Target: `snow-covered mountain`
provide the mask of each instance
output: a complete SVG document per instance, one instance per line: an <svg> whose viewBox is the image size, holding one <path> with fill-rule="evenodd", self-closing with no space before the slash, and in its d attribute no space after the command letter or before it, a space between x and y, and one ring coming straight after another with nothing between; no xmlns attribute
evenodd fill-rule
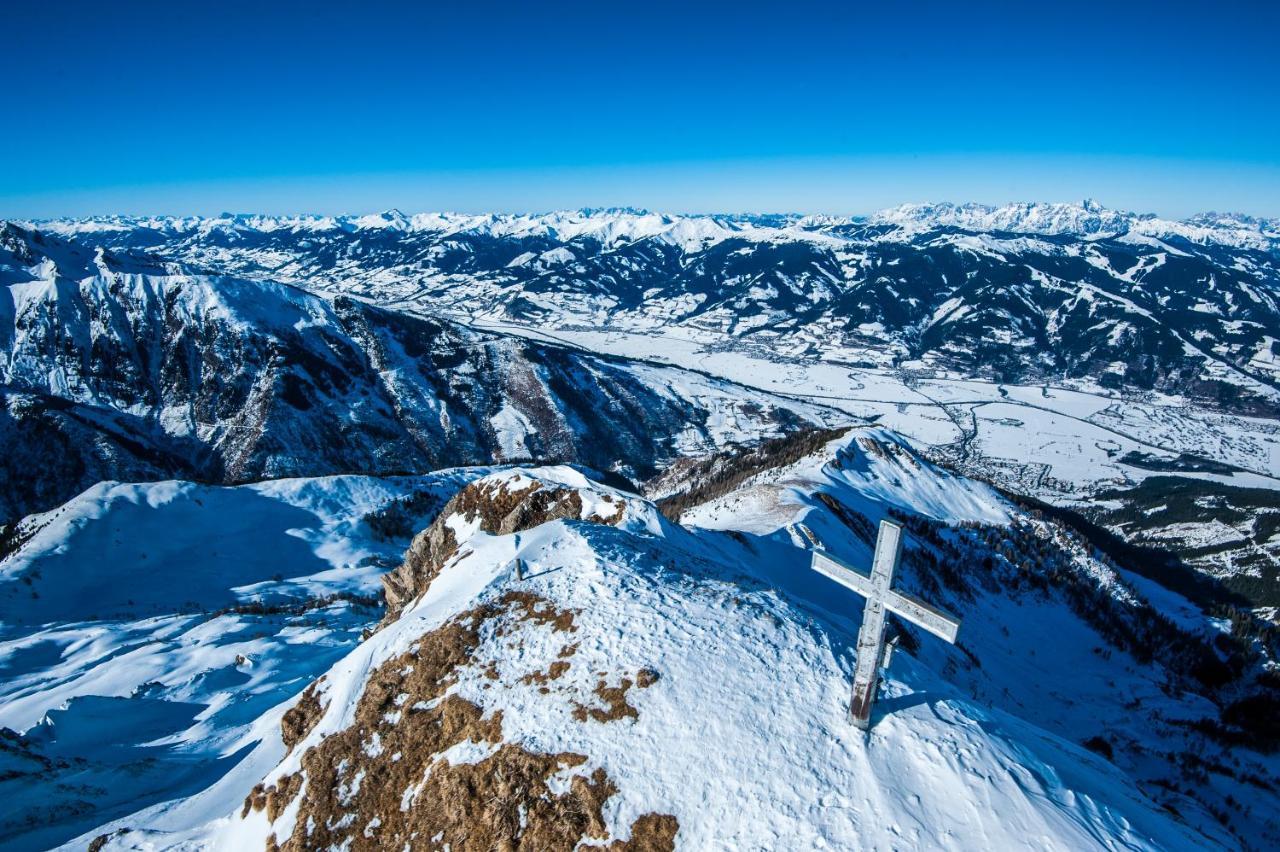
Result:
<svg viewBox="0 0 1280 852"><path fill-rule="evenodd" d="M387 311L346 296L329 299L274 281L187 273L180 265L133 253L83 249L59 238L7 224L0 233L0 443L0 522L49 508L100 480L139 480L176 477L236 483L269 477L435 470L448 465L528 458L579 461L641 479L680 453L706 451L730 441L783 431L825 415L818 406L788 401L695 374L464 328L445 320Z"/></svg>
<svg viewBox="0 0 1280 852"><path fill-rule="evenodd" d="M1276 610L1267 608L1279 588L1280 256L1276 222L1213 214L1175 223L1085 205L909 205L869 217L677 216L613 209L530 215L383 214L345 217L117 218L0 226L0 400L0 652L0 836L14 849L71 848L616 848L1271 848L1280 843ZM814 546L865 565L881 518L902 522L910 538L895 584L962 617L954 648L904 626L869 738L844 722L862 602L807 568Z"/></svg>
<svg viewBox="0 0 1280 852"><path fill-rule="evenodd" d="M1181 221L1161 219L1152 214L1138 214L1106 208L1091 200L1080 203L1020 203L997 206L977 204L908 204L886 210L869 217L869 222L896 226L906 230L931 230L948 227L978 232L999 232L1075 236L1093 238L1130 236L1134 238L1179 239L1206 245L1210 244L1273 251L1280 245L1280 220L1259 218L1236 214L1202 213Z"/></svg>
<svg viewBox="0 0 1280 852"><path fill-rule="evenodd" d="M1231 411L1275 415L1280 401L1280 223L1226 214L1205 214L1179 223L1086 204L908 205L863 218L780 216L680 216L611 209L533 215L385 214L356 217L113 218L40 223L85 245L147 250L200 267L367 298L374 302L547 331L586 328L642 334L659 331L767 355L932 370L1020 383L1084 380L1096 385L1177 394Z"/></svg>
<svg viewBox="0 0 1280 852"><path fill-rule="evenodd" d="M29 517L20 548L0 560L0 837L6 849L47 849L116 816L126 816L149 804L199 792L233 768L267 730L255 721L283 702L290 702L306 684L358 644L362 630L381 616L379 576L397 562L405 543L378 519L401 518L408 524L426 523L454 491L484 470L465 470L413 477L378 478L354 476L283 480L224 488L179 481L98 484L55 510Z"/></svg>
<svg viewBox="0 0 1280 852"><path fill-rule="evenodd" d="M95 488L56 513L3 568L6 626L30 590L58 622L5 641L2 724L25 731L4 740L6 829L18 848L97 843L96 848L574 848L581 842L617 849L788 848L1271 848L1280 838L1276 795L1280 766L1265 737L1275 638L1211 618L1185 599L1103 558L1068 528L1024 512L986 486L934 469L889 430L861 428L847 434L776 442L740 479L709 459L665 478L662 488L689 495L666 509L567 467L483 469L393 480L347 477L222 488L184 484ZM868 562L876 521L895 516L911 534L898 584L964 618L956 647L904 627L869 737L848 726L845 713L862 601L808 569L812 541L852 562ZM152 540L158 527L172 529L167 548L120 561L121 573L192 565L191 580L86 622L94 564ZM388 613L362 604L392 546L370 536L388 500L419 513ZM208 600L213 613L167 613L186 592ZM242 566L220 586L206 580L227 562ZM275 560L236 559L288 543ZM186 519L220 517L222 531Z"/></svg>
<svg viewBox="0 0 1280 852"><path fill-rule="evenodd" d="M1181 221L1105 208L1090 199L1080 203L1017 203L1000 206L966 203L905 204L866 216L845 217L789 214L738 214L692 215L664 214L630 208L597 208L539 214L484 214L426 213L408 215L396 209L368 215L316 216L270 216L255 214L224 214L214 217L120 216L41 220L27 224L65 235L146 232L168 236L284 232L307 233L378 231L487 235L515 238L541 236L566 241L589 238L608 245L655 237L681 244L713 242L739 235L758 240L801 238L807 233L820 242L825 234L862 225L892 226L906 231L956 227L974 231L1071 235L1092 237L1134 234L1158 237L1179 237L1197 242L1268 250L1280 243L1280 220L1227 213L1205 212Z"/></svg>
<svg viewBox="0 0 1280 852"><path fill-rule="evenodd" d="M1276 221L1209 213L1179 223L1085 204L908 205L863 218L807 216L679 216L624 209L574 211L537 215L387 214L329 217L112 218L41 223L66 238L44 237L91 256L103 245L117 263L183 264L214 277L228 273L278 289L281 281L325 295L337 306L350 296L441 324L444 317L497 332L676 364L887 422L955 468L1052 502L1077 506L1108 492L1112 511L1082 506L1131 541L1164 542L1197 567L1249 587L1252 600L1280 603L1280 534L1254 510L1229 517L1196 500L1189 513L1145 515L1168 523L1130 523L1124 517L1162 507L1140 485L1154 474L1213 480L1240 489L1279 489L1280 279ZM90 459L79 487L103 476L143 477L155 467L121 465L119 474ZM478 452L444 458L442 464L499 457ZM157 475L192 475L186 468L161 467ZM606 468L616 460L590 456L591 464ZM283 473L321 472L317 468L285 467ZM367 470L364 464L322 470Z"/></svg>
<svg viewBox="0 0 1280 852"><path fill-rule="evenodd" d="M1279 534L1253 512L1226 521L1206 509L1152 528L1122 516L1161 508L1138 486L1153 474L1211 478L1238 488L1280 488L1280 426L1280 228L1274 220L1208 213L1177 222L1085 204L907 205L862 218L815 216L677 216L625 209L571 211L538 215L386 214L339 217L114 218L43 223L79 245L155 253L200 268L348 296L436 319L444 314L469 325L703 370L776 393L806 398L890 423L953 467L1052 502L1074 505L1109 492L1115 512L1088 510L1131 541L1163 541L1197 567L1249 586L1252 600L1280 603Z"/></svg>

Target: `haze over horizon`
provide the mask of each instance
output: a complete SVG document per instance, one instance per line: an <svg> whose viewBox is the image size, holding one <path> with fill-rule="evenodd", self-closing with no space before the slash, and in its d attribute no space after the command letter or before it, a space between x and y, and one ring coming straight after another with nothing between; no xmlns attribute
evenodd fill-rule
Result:
<svg viewBox="0 0 1280 852"><path fill-rule="evenodd" d="M142 1L112 8L73 2L9 10L15 32L58 33L55 52L45 39L15 39L0 61L14 92L56 92L22 99L0 144L0 216L30 218L107 214L346 213L388 209L510 212L627 205L671 212L804 212L860 215L906 202L1077 201L1088 196L1111 208L1176 218L1211 210L1280 217L1280 115L1273 92L1280 66L1270 35L1280 29L1280 8L1262 3L1084 4L1052 9L998 2L965 9L927 1L904 11L871 6L835 10L804 2L780 11L766 4L654 5L642 15L572 2L537 8L511 4L470 11L393 2L359 14L329 5L230 3L211 11Z"/></svg>

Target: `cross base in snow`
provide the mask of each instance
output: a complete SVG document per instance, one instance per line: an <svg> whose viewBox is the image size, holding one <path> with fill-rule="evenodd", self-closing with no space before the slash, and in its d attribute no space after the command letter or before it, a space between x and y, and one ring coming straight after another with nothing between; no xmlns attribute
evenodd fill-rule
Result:
<svg viewBox="0 0 1280 852"><path fill-rule="evenodd" d="M880 667L887 666L892 646L885 650L885 612L891 612L954 645L960 624L958 619L914 597L891 589L892 577L902 555L902 530L899 524L881 520L870 576L822 550L813 551L812 568L827 577L868 598L857 642L857 656L850 712L852 724L864 730L870 727L871 710L878 684Z"/></svg>

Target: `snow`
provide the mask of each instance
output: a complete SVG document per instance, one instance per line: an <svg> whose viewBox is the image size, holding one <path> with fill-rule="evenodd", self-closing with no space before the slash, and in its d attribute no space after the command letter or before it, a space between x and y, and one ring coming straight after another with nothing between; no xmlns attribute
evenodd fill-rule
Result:
<svg viewBox="0 0 1280 852"><path fill-rule="evenodd" d="M490 418L490 425L498 436L503 459L529 458L530 454L526 442L527 438L537 433L527 417L508 401L499 412Z"/></svg>
<svg viewBox="0 0 1280 852"><path fill-rule="evenodd" d="M259 811L242 820L239 804L247 785L297 771L307 745L350 725L368 673L459 612L512 586L511 560L526 560L525 589L575 611L577 652L550 697L521 679L555 657L564 639L526 625L497 645L486 645L500 678L486 678L481 661L460 670L453 692L488 709L503 709L503 738L536 751L570 751L590 756L577 775L602 767L619 789L604 809L610 831L619 838L636 817L652 810L677 816L680 848L1021 848L1033 837L1036 848L1184 848L1222 840L1198 834L1148 801L1118 767L1075 744L1088 733L1107 728L1149 741L1155 734L1120 706L1121 699L1159 706L1174 718L1194 718L1204 707L1162 693L1159 675L1120 658L1106 664L1089 650L1098 640L1062 606L983 593L963 609L961 641L983 656L983 669L958 669L947 647L926 645L919 656L896 655L869 738L844 720L860 601L811 572L789 529L802 517L828 547L867 560L870 552L812 498L821 489L876 519L891 505L932 505L939 515L1007 524L1011 509L993 492L892 452L895 436L883 429L857 430L787 469L759 477L714 506L695 509L695 528L674 527L641 499L591 482L573 467L491 472L487 480L518 491L533 481L581 490L586 518L608 500L626 503L617 527L561 520L508 536L492 536L471 525L453 525L463 548L410 610L329 668L319 690L329 708L304 743L283 757L271 710L252 730L261 743L214 788L122 820L148 848L246 848L291 833L296 806L270 825ZM589 701L598 672L613 683L645 666L659 671L657 684L627 693L637 719L583 724L571 714L573 701ZM1188 627L1203 623L1203 614L1142 580ZM444 754L453 762L484 761L494 746L464 741ZM1056 659L1048 669L1027 656L1039 648ZM1106 692L1121 668L1126 674L1121 696Z"/></svg>
<svg viewBox="0 0 1280 852"><path fill-rule="evenodd" d="M380 595L380 575L399 554L404 543L374 540L361 520L364 514L412 491L441 489L447 494L485 468L400 478L346 476L284 480L227 488L172 481L146 484L101 483L54 511L26 519L40 529L19 552L0 562L0 725L45 741L49 756L88 763L45 778L36 786L23 776L1 783L0 826L11 832L14 818L47 807L63 815L22 838L16 848L48 848L105 820L177 796L228 791L215 810L225 813L227 796L243 798L245 778L263 774L279 757L271 749L245 758L251 748L276 736L280 716L303 686L350 650L380 611L342 599L295 614L235 610L250 603L299 604L339 593L360 596Z"/></svg>
<svg viewBox="0 0 1280 852"><path fill-rule="evenodd" d="M949 288L905 331L877 319L850 326L829 312L807 322L776 306L779 295L798 288L801 299L820 302L862 287L894 293L904 282L887 278L865 281L868 250L882 243L953 246L1014 265L1063 302L1045 320L1055 336L1073 310L1106 313L1095 325L1096 355L1117 349L1108 370L1097 362L1097 379L1119 378L1132 362L1119 348L1144 340L1163 310L1140 289L1153 273L1179 258L1207 259L1224 271L1215 282L1267 306L1270 268L1246 249L1277 245L1277 222L1214 212L1180 223L1084 204L908 205L862 218L818 217L689 216L623 209L560 211L541 214L379 214L374 217L338 217L338 233L376 224L404 243L388 250L396 263L361 257L341 260L332 269L303 249L221 249L166 242L175 253L211 251L216 262L316 289L346 293L434 317L444 314L481 327L699 370L794 399L806 399L891 426L915 442L952 455L970 426L980 434L963 448L984 458L961 459L963 469L1049 500L1074 500L1102 483L1134 482L1152 474L1119 462L1130 449L1191 452L1243 469L1232 482L1276 488L1280 446L1256 419L1225 416L1197 401L1163 395L1103 390L1094 379L1055 380L1054 388L1005 386L1014 404L1059 413L1046 437L1032 432L1045 418L1025 411L976 412L969 402L991 398L995 384L955 372L948 359L968 357L967 342L926 352L913 361L906 342L928 331L964 327L980 308ZM716 244L729 239L747 244L732 253L744 257L775 244L806 242L832 251L832 265L812 264L812 275L767 278L765 266L706 290L683 290L635 269L641 304L630 304L629 279L595 278L593 262L605 264L625 246L648 241L679 249L681 266L696 267ZM1161 328L1188 357L1203 359L1205 378L1234 385L1264 401L1280 399L1266 377L1277 375L1272 336L1260 325L1247 341L1233 342L1245 323L1227 303L1212 303L1207 290L1197 308L1225 334ZM414 252L472 245L462 238L531 240L491 269L456 273L418 263ZM275 231L303 225L265 217L222 217L212 220L137 220L137 226L184 234L204 226ZM1058 371L1007 311L988 335L1028 363ZM1112 264L1116 243L1096 241L1107 234L1144 248L1134 265ZM1100 274L1068 281L1049 274L1074 257ZM81 392L76 374L61 373L38 382L74 397ZM50 223L54 231L92 233L91 223ZM1186 243L1242 249L1223 259ZM116 233L132 219L102 219L103 235ZM1229 263L1243 264L1250 273L1228 280ZM537 309L527 316L510 309L513 299ZM1095 404L1115 412L1097 416L1078 412ZM1023 436L997 427L1021 420ZM274 259L279 252L291 263L287 274ZM562 275L563 283L548 285L545 277ZM692 428L683 439L687 449L697 432ZM885 270L901 262L889 256Z"/></svg>
<svg viewBox="0 0 1280 852"><path fill-rule="evenodd" d="M561 520L509 537L464 529L464 556L450 562L412 609L328 670L322 691L329 708L308 739L264 776L268 783L298 769L305 746L349 725L367 673L461 610L511 587L510 561L519 554L530 572L521 587L576 611L578 652L551 697L520 680L555 656L564 639L525 626L505 643L487 644L501 677L491 681L478 664L462 669L453 692L484 707L503 709L504 739L538 751L572 751L590 756L580 773L603 767L618 789L605 810L610 833L617 838L643 812L673 813L680 822L680 848L1043 848L1183 848L1207 841L1139 794L1120 769L1043 726L1048 709L1024 709L1039 725L1006 708L977 703L939 673L942 651L896 656L880 707L881 719L866 738L845 721L858 611L855 601L806 569L806 552L783 542L781 527L751 526L750 546L724 533L675 528L637 498L586 481L573 469L555 467L516 474L628 501L620 528ZM237 849L260 844L269 832L288 837L297 811L287 811L271 825L260 812L241 819L237 801L228 801L227 816L196 825L188 802L161 807L147 814L148 841L160 848L179 843ZM980 610L991 607L1016 631L1071 636L1070 642L1034 645L1047 654L1077 655L1096 673L1078 624L1063 610L1041 605L1031 614L987 596L968 612L961 636L986 655ZM577 722L565 697L587 695L601 671L611 681L647 665L661 673L653 687L628 692L638 718L605 724ZM828 476L823 485L856 492L866 481L809 463L777 483L784 489L798 477ZM490 748L466 742L448 752L451 761L481 760ZM1133 687L1148 701L1164 701L1156 684L1138 675ZM250 761L259 767L280 751L277 743L265 740ZM853 543L830 526L829 546L845 548ZM1029 637L1001 642L1012 659ZM1014 684L1022 675L1012 664L997 676ZM1087 689L1064 670L1063 690ZM985 511L994 516L1006 510L989 494ZM1072 727L1076 712L1068 710L1057 724ZM497 473L492 480L520 485L509 473Z"/></svg>
<svg viewBox="0 0 1280 852"><path fill-rule="evenodd" d="M501 327L533 338L575 343L589 350L662 362L715 375L758 390L833 407L855 417L874 418L920 447L948 448L963 438L960 427L977 429L970 447L976 456L972 472L994 477L1024 493L1049 499L1076 499L1103 485L1133 482L1161 473L1125 465L1119 459L1131 451L1201 456L1241 468L1236 474L1182 474L1247 487L1280 489L1280 447L1273 420L1225 414L1193 405L1180 398L1160 395L1124 396L1082 381L1049 385L1017 385L942 374L924 377L889 368L849 366L834 362L762 357L760 353L723 347L670 327L643 333L558 328L555 333L506 325Z"/></svg>
<svg viewBox="0 0 1280 852"><path fill-rule="evenodd" d="M554 248L538 255L538 259L544 267L560 264L570 263L576 260L576 257L572 251L563 247Z"/></svg>
<svg viewBox="0 0 1280 852"><path fill-rule="evenodd" d="M1233 215L1201 214L1182 221L1163 220L1151 215L1111 210L1087 200L1082 203L1016 203L1000 206L940 203L905 204L860 217L772 216L773 225L749 215L677 215L621 208L569 210L538 214L468 214L433 212L409 215L393 210L369 215L319 216L123 217L45 220L22 223L66 236L113 232L138 228L178 234L240 231L270 233L278 231L321 232L332 230L392 230L445 235L482 234L510 237L551 236L564 241L591 239L607 246L653 238L691 250L732 237L764 242L803 240L838 245L849 241L839 236L840 230L865 224L895 226L891 239L946 226L971 230L1053 235L1070 234L1091 238L1114 236L1132 240L1178 238L1205 245L1213 243L1266 250L1280 241L1280 222Z"/></svg>
<svg viewBox="0 0 1280 852"><path fill-rule="evenodd" d="M724 497L690 510L680 520L690 526L711 529L743 529L764 535L805 519L813 505L811 494L824 491L840 494L843 502L875 521L885 517L890 506L941 520L1005 524L1010 518L1006 502L989 486L949 474L919 460L899 437L883 428L857 428L847 437L837 438L828 445L826 454L810 457L780 473L771 472L760 486L749 484ZM837 467L826 463L826 456L838 456L842 463Z"/></svg>
<svg viewBox="0 0 1280 852"><path fill-rule="evenodd" d="M1241 217L1217 217L1213 214L1203 214L1184 221L1163 220L1149 214L1138 214L1106 209L1091 200L1080 203L1015 203L997 207L978 204L906 204L878 212L867 219L870 223L895 225L910 234L949 226L974 231L1016 232L1042 234L1071 234L1094 239L1113 236L1134 240L1180 237L1196 243L1214 243L1267 250L1274 247L1280 235L1280 226L1273 220L1247 220Z"/></svg>
<svg viewBox="0 0 1280 852"><path fill-rule="evenodd" d="M306 744L285 757L278 720L304 686L322 673L329 710L308 743L348 725L369 671L453 615L510 587L512 560L525 559L529 588L579 612L583 646L552 699L520 681L554 653L551 639L526 629L521 653L492 648L501 682L465 669L455 692L503 715L506 739L539 750L581 751L619 785L605 812L614 837L648 810L676 814L681 847L798 848L1172 848L1231 843L1194 805L1181 823L1140 792L1125 761L1107 762L1078 745L1101 731L1163 754L1204 745L1168 724L1214 716L1217 707L1198 695L1172 695L1160 670L1102 649L1106 642L1061 603L976 586L974 599L939 601L965 615L961 641L983 664L934 644L896 658L871 738L860 738L843 723L860 602L809 575L806 549L816 543L865 562L871 550L816 498L831 494L873 522L896 510L945 522L1008 526L1020 515L991 488L921 460L918 449L974 474L1063 502L1159 474L1121 461L1130 452L1204 456L1240 471L1187 476L1279 489L1280 449L1273 420L1221 414L1160 393L1118 395L1086 380L1020 387L946 372L931 356L900 363L881 344L882 322L858 325L868 347L829 346L823 323L781 334L786 312L718 305L705 294L646 289L644 305L618 323L619 297L525 292L547 319L513 321L474 297L510 284L403 267L367 277L380 299L427 312L455 309L478 325L691 369L631 364L627 373L665 399L693 401L706 416L677 435L671 448L685 454L760 436L760 409L784 404L821 424L875 419L811 457L686 512L678 528L637 497L597 485L571 467L493 473L494 482L560 484L582 492L585 517L627 506L617 528L563 520L512 536L490 536L457 516L449 526L466 546L407 615L365 643L358 639L378 613L342 600L302 614L253 615L244 605L370 595L404 544L374 541L360 516L422 486L443 494L486 471L455 471L413 478L332 477L217 488L187 482L101 483L55 511L28 519L35 537L0 566L0 724L50 739L53 756L90 755L89 779L104 790L91 815L25 838L49 846L100 823L147 827L128 843L246 848L289 833L296 807L268 827L264 814L238 815L247 788L296 770ZM1080 258L1103 274L1134 284L1193 242L1275 250L1277 223L1220 215L1175 223L1085 205L910 205L861 220L784 217L781 226L746 217L671 216L640 211L573 211L532 216L385 213L359 217L239 217L146 221L176 234L354 231L535 238L574 244L519 254L506 266L554 276L562 265L647 240L692 254L728 240L819 243L856 268L849 226L890 225L876 240L925 238L1008 263L1027 253ZM206 277L121 271L103 253L0 270L20 330L35 310L70 311L76 289L110 288L136 301L158 288L174 294L182 322L324 327L329 303L279 283L200 288ZM1180 596L1079 553L1075 565L1120 604L1155 607L1192 633L1223 629ZM639 719L594 727L572 720L565 694L588 700L598 670L615 680L646 665L663 675L650 689L630 692ZM487 420L503 460L526 457L537 428L509 401ZM1134 299L1030 270L1038 286L1075 290L1079 308L1151 317ZM0 372L93 404L75 371L13 359ZM1160 250L1119 274L1101 250L1039 238L1063 233L1120 239ZM815 303L847 283L824 270L807 291L789 276L742 290L755 302L791 291ZM1156 535L1204 545L1241 542L1241 531L1217 522L1169 526ZM1185 339L1184 352L1207 357L1207 374L1252 387L1252 379ZM964 319L972 308L954 296L923 317L921 329ZM1275 338L1266 335L1237 363L1273 375ZM57 233L125 231L142 220L53 223ZM193 413L168 407L158 415L171 435L197 431ZM490 746L465 742L446 753L451 761L482 761ZM1136 326L1111 318L1098 324L1112 347ZM427 280L457 302L415 296ZM22 808L45 790L18 790L9 808ZM998 327L990 336L1020 346L1021 335ZM1207 300L1191 307L1208 318L1222 310Z"/></svg>

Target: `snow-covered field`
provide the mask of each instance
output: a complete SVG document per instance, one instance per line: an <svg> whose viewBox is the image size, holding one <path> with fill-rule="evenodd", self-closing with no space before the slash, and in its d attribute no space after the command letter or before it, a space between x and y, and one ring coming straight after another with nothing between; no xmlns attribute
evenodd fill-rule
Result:
<svg viewBox="0 0 1280 852"><path fill-rule="evenodd" d="M647 333L563 329L550 332L505 323L488 327L578 345L585 349L670 364L707 373L784 396L816 401L889 426L921 447L964 447L957 459L965 469L1026 493L1052 500L1084 497L1104 486L1138 482L1156 472L1120 461L1128 453L1150 453L1169 460L1185 453L1239 468L1232 473L1192 472L1188 475L1249 487L1280 489L1280 421L1218 413L1179 398L1148 394L1138 397L1079 382L1066 386L1000 384L923 370L864 367L818 360L767 359L754 352L722 345L712 336L694 336L673 328Z"/></svg>

